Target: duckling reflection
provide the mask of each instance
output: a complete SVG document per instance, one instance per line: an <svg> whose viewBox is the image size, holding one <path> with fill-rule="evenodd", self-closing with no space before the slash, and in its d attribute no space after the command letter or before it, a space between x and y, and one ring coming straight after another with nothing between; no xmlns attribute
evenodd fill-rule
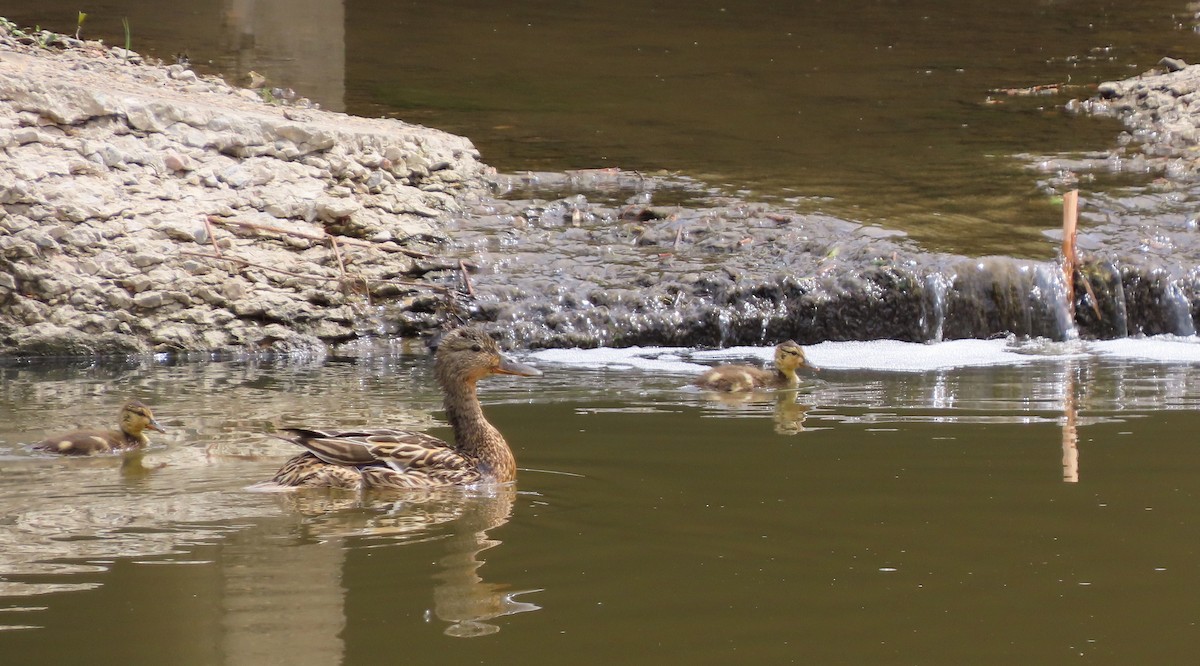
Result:
<svg viewBox="0 0 1200 666"><path fill-rule="evenodd" d="M810 405L800 402L795 391L781 391L775 395L774 424L774 429L777 434L784 435L796 435L806 430L804 425Z"/></svg>
<svg viewBox="0 0 1200 666"><path fill-rule="evenodd" d="M489 532L507 523L511 515L517 491L510 483L466 491L447 488L397 492L375 492L364 495L352 495L338 491L286 493L279 499L306 516L304 528L306 536L319 540L349 536L421 540L429 537L432 530L450 534L443 540L448 552L437 561L442 570L434 574L433 607L427 615L448 623L443 632L450 636L471 638L500 632L500 626L490 620L540 609L539 605L519 600L519 596L540 590L512 590L508 584L484 581L478 570L486 563L480 554L503 543L489 536Z"/></svg>
<svg viewBox="0 0 1200 666"><path fill-rule="evenodd" d="M794 390L782 390L773 392L756 391L752 392L709 392L705 394L710 400L731 408L735 408L751 405L773 403L772 413L775 433L782 435L796 435L804 431L807 413L811 406L799 400L799 393Z"/></svg>
<svg viewBox="0 0 1200 666"><path fill-rule="evenodd" d="M144 483L153 472L164 467L166 463L146 464L145 459L146 452L142 449L136 449L124 453L121 460L120 469L121 478L128 484L137 484Z"/></svg>

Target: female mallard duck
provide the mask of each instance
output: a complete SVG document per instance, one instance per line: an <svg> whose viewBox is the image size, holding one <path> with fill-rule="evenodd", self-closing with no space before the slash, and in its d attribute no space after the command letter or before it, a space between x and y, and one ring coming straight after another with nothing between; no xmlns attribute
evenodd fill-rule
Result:
<svg viewBox="0 0 1200 666"><path fill-rule="evenodd" d="M459 328L443 336L435 356L435 376L444 394L444 410L456 437L453 445L419 432L374 428L345 431L324 431L301 428L283 428L293 436L285 439L309 450L286 462L272 480L279 485L297 487L330 487L354 489L381 488L423 488L469 484L481 482L503 483L515 480L516 461L501 433L486 420L476 393L476 381L493 374L539 376L541 371L505 358L494 341L479 328Z"/></svg>
<svg viewBox="0 0 1200 666"><path fill-rule="evenodd" d="M816 369L807 362L802 347L795 342L790 340L776 346L774 359L775 367L773 371L745 365L723 365L712 368L695 380L694 384L705 389L726 392L738 392L774 388L796 388L800 382L796 372L801 366Z"/></svg>
<svg viewBox="0 0 1200 666"><path fill-rule="evenodd" d="M119 417L119 429L110 431L96 430L79 430L49 437L34 445L34 449L42 451L68 455L88 455L115 452L145 447L150 442L144 432L147 428L161 433L166 431L154 418L150 408L138 400L131 400L122 406Z"/></svg>

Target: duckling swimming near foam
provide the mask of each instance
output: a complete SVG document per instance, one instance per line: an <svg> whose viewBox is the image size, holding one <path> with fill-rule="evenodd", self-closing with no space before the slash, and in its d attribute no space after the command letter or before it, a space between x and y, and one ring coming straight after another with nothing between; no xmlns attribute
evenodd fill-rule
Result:
<svg viewBox="0 0 1200 666"><path fill-rule="evenodd" d="M695 385L705 389L724 392L739 392L763 389L795 388L799 385L798 368L805 367L816 370L806 359L802 347L796 342L789 340L775 347L774 370L768 370L746 365L721 365L708 370L694 381Z"/></svg>

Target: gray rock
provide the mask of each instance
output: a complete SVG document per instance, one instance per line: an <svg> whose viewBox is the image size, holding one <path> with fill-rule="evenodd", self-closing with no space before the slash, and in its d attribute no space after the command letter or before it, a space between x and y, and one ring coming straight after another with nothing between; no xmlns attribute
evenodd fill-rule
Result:
<svg viewBox="0 0 1200 666"><path fill-rule="evenodd" d="M1163 57L1158 63L1165 68L1169 72L1175 72L1183 70L1188 66L1186 62L1180 59L1169 57Z"/></svg>
<svg viewBox="0 0 1200 666"><path fill-rule="evenodd" d="M162 220L159 228L169 239L191 243L207 243L207 233L201 221L172 218Z"/></svg>
<svg viewBox="0 0 1200 666"><path fill-rule="evenodd" d="M143 269L160 264L164 261L165 257L161 255L143 252L140 252L128 258L133 265Z"/></svg>
<svg viewBox="0 0 1200 666"><path fill-rule="evenodd" d="M160 307L164 301L164 297L161 291L146 291L138 294L133 298L133 303L136 307L146 309L151 309Z"/></svg>
<svg viewBox="0 0 1200 666"><path fill-rule="evenodd" d="M163 156L163 163L166 168L176 172L187 172L193 170L194 164L191 158L185 154L181 154L177 152L172 151Z"/></svg>
<svg viewBox="0 0 1200 666"><path fill-rule="evenodd" d="M111 308L122 311L127 310L133 305L133 299L127 293L121 290L112 290L106 293L106 299Z"/></svg>
<svg viewBox="0 0 1200 666"><path fill-rule="evenodd" d="M135 274L122 281L123 286L131 292L137 294L145 291L149 289L154 285L154 281L148 276L141 274Z"/></svg>
<svg viewBox="0 0 1200 666"><path fill-rule="evenodd" d="M39 228L32 228L18 233L16 237L29 241L42 250L58 250L58 244L47 232Z"/></svg>
<svg viewBox="0 0 1200 666"><path fill-rule="evenodd" d="M315 209L317 214L321 219L330 220L335 220L351 216L362 209L361 204L349 197L343 198L321 197L315 203Z"/></svg>
<svg viewBox="0 0 1200 666"><path fill-rule="evenodd" d="M9 345L15 355L42 356L102 356L140 354L148 351L148 346L132 336L113 333L95 335L45 322L18 329L11 335Z"/></svg>
<svg viewBox="0 0 1200 666"><path fill-rule="evenodd" d="M241 299L246 295L247 291L245 283L240 280L230 280L222 282L221 289L225 298L231 301L237 301Z"/></svg>

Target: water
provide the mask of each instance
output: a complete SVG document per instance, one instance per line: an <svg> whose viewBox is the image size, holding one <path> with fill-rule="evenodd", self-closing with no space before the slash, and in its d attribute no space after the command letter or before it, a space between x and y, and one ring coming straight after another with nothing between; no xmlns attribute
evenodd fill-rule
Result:
<svg viewBox="0 0 1200 666"><path fill-rule="evenodd" d="M1194 527L1200 519L1200 456L1189 433L1198 428L1200 340L1166 337L1089 344L1004 341L828 343L811 347L810 359L824 367L797 392L721 401L685 386L697 367L722 360L767 358L769 348L548 351L521 356L546 371L544 378L489 380L482 393L488 415L514 445L521 469L516 489L405 497L254 491L293 451L262 433L284 423L414 425L445 436L426 358L406 354L273 363L225 362L7 366L0 394L0 649L10 660L32 663L105 662L203 664L221 663L368 664L401 654L410 663L913 663L1177 663L1189 659L1196 641ZM62 460L35 456L22 446L50 430L107 421L124 395L142 396L169 430L141 459Z"/></svg>
<svg viewBox="0 0 1200 666"><path fill-rule="evenodd" d="M395 116L471 137L488 163L507 171L608 167L681 173L748 199L771 201L905 232L931 250L1049 258L1057 246L1041 232L1058 227L1058 205L1041 181L1071 173L1071 165L1031 171L1047 159L1114 147L1119 129L1114 123L1065 115L1058 110L1071 97L1088 95L1087 85L1140 73L1168 54L1194 62L1198 48L1192 17L1182 0L1053 2L1041 0L888 3L879 0L723 3L610 1L600 2L447 3L304 0L198 0L183 6L110 0L89 6L82 35L124 45L123 17L128 17L134 49L168 60L183 52L200 68L245 84L251 69L330 108L365 115ZM1122 194L1151 180L1144 167L1083 184L1084 214L1098 225L1121 204ZM18 22L73 33L80 5L59 0L22 3L0 1L0 13ZM1062 96L1013 97L993 90L1064 83L1083 87Z"/></svg>
<svg viewBox="0 0 1200 666"><path fill-rule="evenodd" d="M657 663L1185 663L1196 645L1194 528L1200 520L1200 457L1195 446L1200 359L1187 293L1170 281L1152 288L1171 315L1151 329L1185 336L1087 343L1072 339L1049 263L1005 263L1017 322L1045 317L1061 343L969 340L926 345L826 343L810 348L821 370L795 392L720 400L685 387L699 366L723 359L765 360L766 347L698 353L688 349L536 353L545 378L490 381L482 390L487 413L513 444L522 469L515 490L390 497L256 491L294 451L263 434L286 424L410 426L447 436L426 358L403 353L252 362L10 363L0 368L0 652L13 663L234 663ZM1118 127L1058 113L1059 98L1002 98L988 90L1052 82L1086 83L1140 72L1168 53L1195 61L1196 38L1182 2L838 3L537 3L195 2L180 6L114 0L90 7L84 35L123 44L120 16L130 17L134 49L166 58L185 50L199 67L235 78L251 68L332 108L422 122L472 137L489 163L509 171L607 166L675 172L727 192L904 231L928 249L1046 259L1055 252L1059 210L1043 183L1071 171L1072 155L1112 144ZM1170 261L1194 233L1187 196L1166 219L1140 168L1085 183L1085 209ZM142 457L62 460L33 456L24 445L53 430L107 423L130 394L148 401L169 431ZM0 5L18 23L72 32L78 5L53 1ZM954 338L953 291L940 273L930 275L923 336ZM756 337L788 313L764 304L746 304ZM747 322L721 321L727 336Z"/></svg>

